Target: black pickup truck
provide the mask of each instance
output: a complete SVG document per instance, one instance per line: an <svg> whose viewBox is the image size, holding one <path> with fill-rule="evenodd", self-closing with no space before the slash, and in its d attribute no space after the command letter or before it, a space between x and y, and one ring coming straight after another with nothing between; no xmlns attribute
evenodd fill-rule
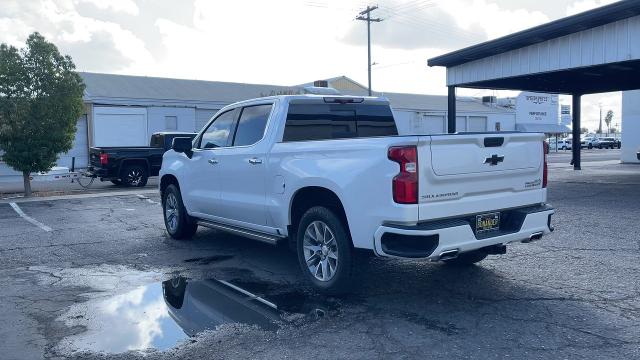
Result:
<svg viewBox="0 0 640 360"><path fill-rule="evenodd" d="M187 137L194 138L196 134L192 133L166 132L161 132L152 134L149 147L90 147L90 163L88 169L89 174L100 179L102 181L110 181L116 185L123 185L137 187L145 186L149 176L157 176L161 167L163 154L172 147L172 142L175 137Z"/></svg>

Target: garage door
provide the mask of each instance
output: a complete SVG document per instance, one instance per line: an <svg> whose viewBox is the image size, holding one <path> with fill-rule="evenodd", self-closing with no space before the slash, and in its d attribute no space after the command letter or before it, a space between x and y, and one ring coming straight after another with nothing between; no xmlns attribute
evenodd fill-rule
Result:
<svg viewBox="0 0 640 360"><path fill-rule="evenodd" d="M203 128L218 110L204 109L196 109L196 126L195 131L198 132Z"/></svg>
<svg viewBox="0 0 640 360"><path fill-rule="evenodd" d="M486 117L474 116L469 116L468 119L468 131L471 132L486 132L487 130L487 119Z"/></svg>
<svg viewBox="0 0 640 360"><path fill-rule="evenodd" d="M422 120L420 125L421 129L420 134L441 134L445 132L445 117L438 115L423 115L421 120Z"/></svg>
<svg viewBox="0 0 640 360"><path fill-rule="evenodd" d="M87 119L85 114L78 120L76 128L77 128L72 149L65 154L61 154L57 162L57 166L64 166L70 168L72 167L73 158L75 157L75 165L76 169L86 168L88 165L88 144Z"/></svg>
<svg viewBox="0 0 640 360"><path fill-rule="evenodd" d="M101 146L105 147L112 146L148 146L149 140L147 133L147 115L146 108L130 107L94 107L94 126L93 133L95 146Z"/></svg>

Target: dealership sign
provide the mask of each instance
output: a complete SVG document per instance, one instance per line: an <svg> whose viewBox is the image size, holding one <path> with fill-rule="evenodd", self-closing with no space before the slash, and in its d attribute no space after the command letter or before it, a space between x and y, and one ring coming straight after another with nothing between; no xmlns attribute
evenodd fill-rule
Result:
<svg viewBox="0 0 640 360"><path fill-rule="evenodd" d="M571 116L570 105L561 105L561 110L560 124L563 125L570 125L571 123Z"/></svg>
<svg viewBox="0 0 640 360"><path fill-rule="evenodd" d="M558 95L541 93L523 92L516 98L516 122L520 124L558 124L559 118Z"/></svg>

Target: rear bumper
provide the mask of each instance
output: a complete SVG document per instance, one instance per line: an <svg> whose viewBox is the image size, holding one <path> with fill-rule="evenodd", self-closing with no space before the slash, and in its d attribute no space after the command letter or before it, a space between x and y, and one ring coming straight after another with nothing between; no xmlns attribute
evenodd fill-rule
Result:
<svg viewBox="0 0 640 360"><path fill-rule="evenodd" d="M474 215L422 223L415 226L383 225L378 228L374 236L374 251L379 256L407 258L418 258L438 260L441 254L452 251L461 253L495 245L504 245L514 242L526 242L539 239L543 235L553 231L551 224L551 216L555 211L552 207L545 205L499 211L504 214L510 216L512 220L495 233L484 235L476 235L472 229L472 224L470 220Z"/></svg>
<svg viewBox="0 0 640 360"><path fill-rule="evenodd" d="M104 168L97 168L93 166L89 166L88 170L87 168L89 174L95 177L100 178L109 178L113 177L113 175L109 173L109 170Z"/></svg>

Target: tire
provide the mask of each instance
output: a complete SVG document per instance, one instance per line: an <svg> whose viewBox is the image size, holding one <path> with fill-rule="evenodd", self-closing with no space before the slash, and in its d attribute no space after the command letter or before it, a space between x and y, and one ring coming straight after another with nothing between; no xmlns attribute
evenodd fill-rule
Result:
<svg viewBox="0 0 640 360"><path fill-rule="evenodd" d="M460 254L457 258L442 261L447 265L454 266L469 266L479 262L485 259L489 254L485 251L481 249Z"/></svg>
<svg viewBox="0 0 640 360"><path fill-rule="evenodd" d="M298 225L296 242L299 264L304 275L314 286L317 290L327 293L337 294L342 293L349 289L352 277L353 257L353 249L349 233L347 228L334 211L322 206L315 206L305 212Z"/></svg>
<svg viewBox="0 0 640 360"><path fill-rule="evenodd" d="M124 185L131 187L142 187L146 186L148 179L148 172L145 166L137 165L130 165L125 167L121 173L121 180Z"/></svg>
<svg viewBox="0 0 640 360"><path fill-rule="evenodd" d="M587 148L590 149L594 148L593 147L593 145L592 144L588 144Z"/></svg>
<svg viewBox="0 0 640 360"><path fill-rule="evenodd" d="M118 180L110 180L111 183L116 186L121 186L123 184L122 181Z"/></svg>
<svg viewBox="0 0 640 360"><path fill-rule="evenodd" d="M173 238L178 240L189 239L196 233L198 225L187 213L182 200L180 192L177 186L171 183L165 190L162 195L162 199L163 217L167 233Z"/></svg>

